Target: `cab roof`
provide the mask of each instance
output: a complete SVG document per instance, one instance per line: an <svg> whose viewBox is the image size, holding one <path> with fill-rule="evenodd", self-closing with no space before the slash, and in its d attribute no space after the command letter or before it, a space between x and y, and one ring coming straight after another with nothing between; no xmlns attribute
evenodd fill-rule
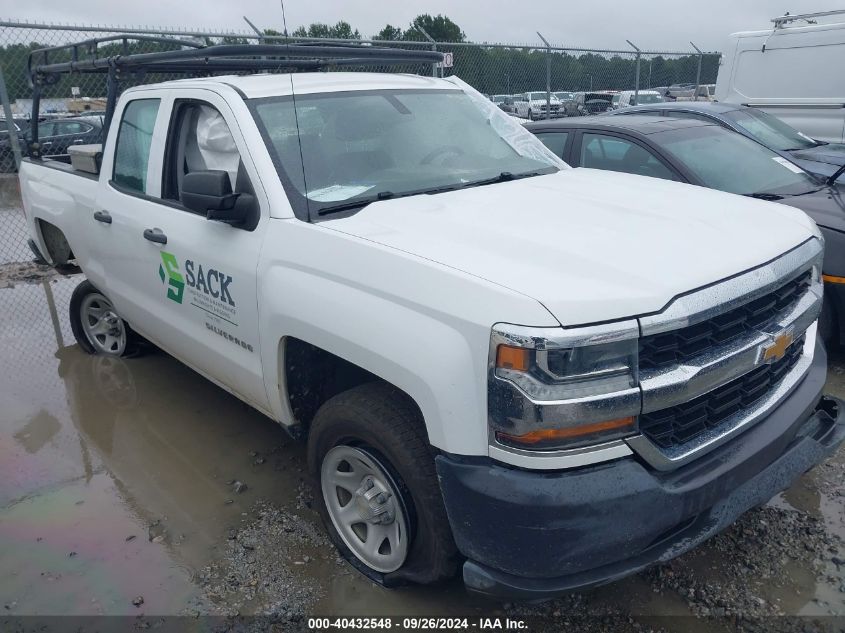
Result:
<svg viewBox="0 0 845 633"><path fill-rule="evenodd" d="M289 74L277 74L265 73L246 75L228 75L174 80L163 83L143 86L146 88L167 88L176 86L193 87L227 86L235 89L248 99L276 96L286 96L291 94L293 88L296 94L331 93L350 91L381 90L405 90L409 89L432 90L457 90L455 85L441 79L410 74L367 73L361 72L301 72Z"/></svg>

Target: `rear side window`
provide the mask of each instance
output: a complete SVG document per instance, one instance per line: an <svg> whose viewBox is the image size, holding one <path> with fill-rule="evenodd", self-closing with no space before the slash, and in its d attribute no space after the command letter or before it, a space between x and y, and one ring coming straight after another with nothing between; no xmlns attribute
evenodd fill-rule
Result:
<svg viewBox="0 0 845 633"><path fill-rule="evenodd" d="M74 134L82 134L90 131L91 127L85 124L79 122L61 121L55 123L55 128L53 133L57 135Z"/></svg>
<svg viewBox="0 0 845 633"><path fill-rule="evenodd" d="M585 133L582 140L581 161L580 166L590 168L622 172L671 180L675 180L674 174L662 161L640 145L624 139L612 136L590 133Z"/></svg>
<svg viewBox="0 0 845 633"><path fill-rule="evenodd" d="M557 156L563 158L563 154L569 134L568 132L550 132L548 133L538 134L538 137L546 147L550 150Z"/></svg>
<svg viewBox="0 0 845 633"><path fill-rule="evenodd" d="M146 193L147 170L153 131L160 103L160 99L138 99L130 102L124 111L118 130L112 179L118 185L140 193Z"/></svg>

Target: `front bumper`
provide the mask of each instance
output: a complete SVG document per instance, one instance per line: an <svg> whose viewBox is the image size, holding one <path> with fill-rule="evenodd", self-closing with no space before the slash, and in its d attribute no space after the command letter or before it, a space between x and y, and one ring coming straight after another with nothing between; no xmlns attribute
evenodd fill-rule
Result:
<svg viewBox="0 0 845 633"><path fill-rule="evenodd" d="M467 560L462 571L467 588L494 597L532 600L549 598L571 591L604 584L681 555L732 524L740 515L790 486L799 476L835 452L845 438L845 402L820 395L826 378L826 353L817 342L813 363L805 379L765 419L727 444L674 471L659 474L632 457L581 469L551 472L516 470L486 459L439 455L436 461L443 496L457 546Z"/></svg>

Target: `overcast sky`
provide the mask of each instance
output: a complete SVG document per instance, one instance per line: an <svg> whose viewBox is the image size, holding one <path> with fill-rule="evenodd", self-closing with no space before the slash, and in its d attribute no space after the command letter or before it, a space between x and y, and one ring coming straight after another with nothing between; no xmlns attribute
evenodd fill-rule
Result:
<svg viewBox="0 0 845 633"><path fill-rule="evenodd" d="M418 13L445 14L455 21L472 41L536 44L538 30L553 44L601 48L626 48L625 40L629 39L642 48L657 50L689 50L689 40L706 50L721 50L727 34L740 30L768 29L771 18L788 10L793 14L845 8L841 0L791 0L787 3L767 0L650 0L639 2L628 0L533 0L529 2L522 0L285 0L288 29L314 22L334 23L344 18L368 38L388 23L405 28ZM246 15L260 28L281 29L280 0L85 0L81 2L62 0L0 0L0 17L42 21L125 25L130 26L169 26L241 30L247 27L241 16Z"/></svg>

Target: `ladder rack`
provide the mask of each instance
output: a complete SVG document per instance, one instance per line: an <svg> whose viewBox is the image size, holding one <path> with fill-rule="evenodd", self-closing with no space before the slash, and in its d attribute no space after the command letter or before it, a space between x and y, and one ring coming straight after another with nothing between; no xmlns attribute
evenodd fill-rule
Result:
<svg viewBox="0 0 845 633"><path fill-rule="evenodd" d="M110 124L122 79L147 73L182 73L188 75L208 75L213 73L303 71L315 71L329 68L383 64L442 63L443 53L430 50L410 50L358 44L287 43L279 44L224 44L207 46L194 41L165 37L124 34L34 50L28 56L27 73L33 91L31 145L36 156L38 151L38 121L42 88L57 83L63 74L106 74L106 110L103 129L105 134ZM151 52L133 52L134 43L176 48Z"/></svg>

